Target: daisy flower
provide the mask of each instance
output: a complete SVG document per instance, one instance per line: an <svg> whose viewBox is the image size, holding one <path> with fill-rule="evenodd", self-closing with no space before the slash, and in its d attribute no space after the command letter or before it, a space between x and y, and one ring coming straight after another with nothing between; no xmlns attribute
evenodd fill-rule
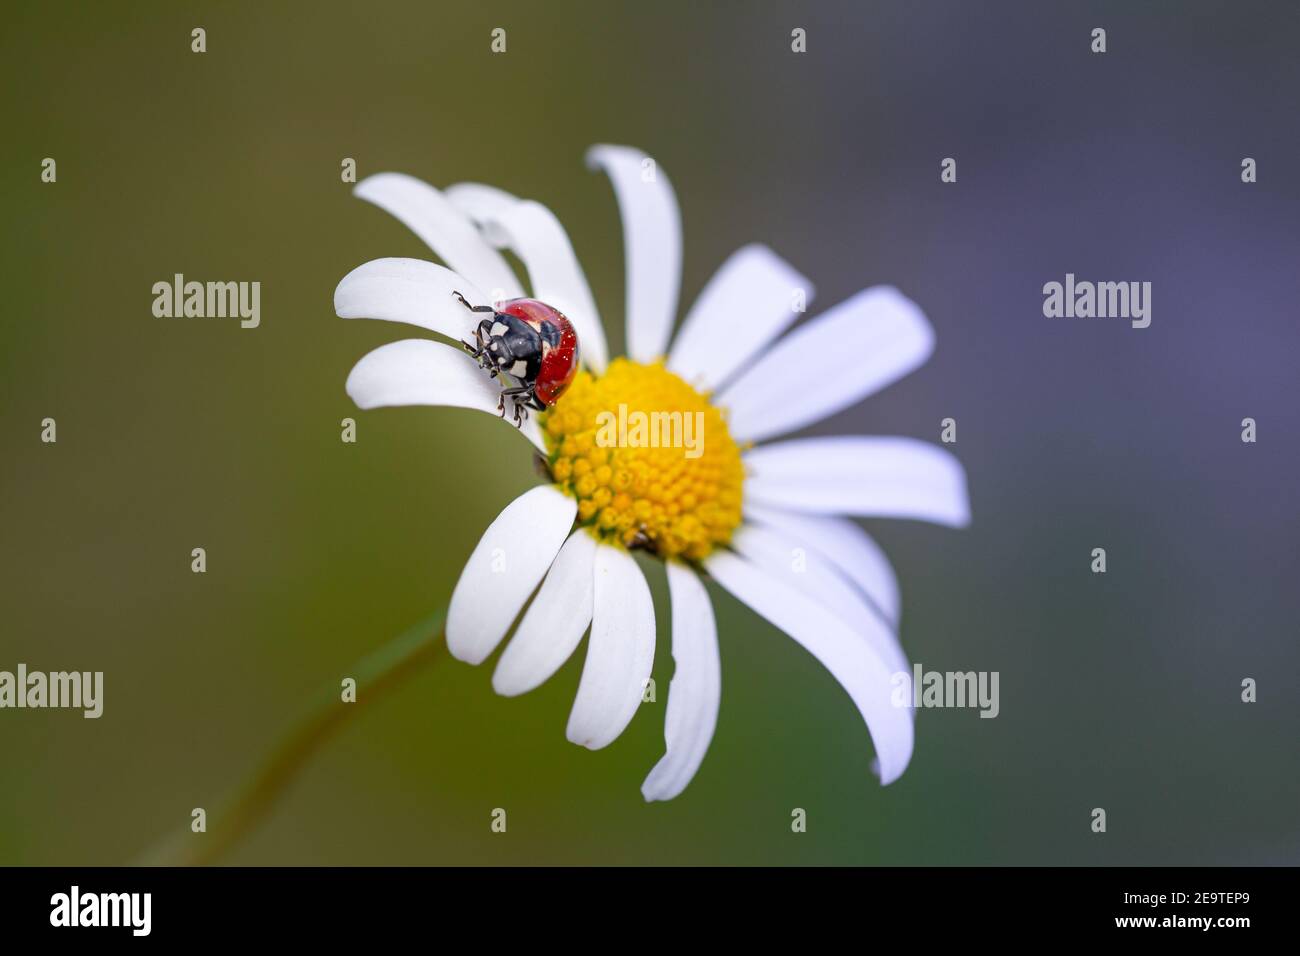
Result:
<svg viewBox="0 0 1300 956"><path fill-rule="evenodd" d="M882 550L850 516L912 518L958 527L970 520L964 469L937 445L902 437L820 437L772 441L852 405L920 366L933 350L934 332L918 306L892 287L868 288L786 333L814 292L810 281L763 245L749 245L734 253L711 279L672 336L678 305L682 251L680 214L671 184L648 156L632 148L600 144L588 152L588 164L608 175L621 213L626 264L626 357L610 358L597 306L565 230L547 207L481 184L458 184L441 191L407 175L383 172L357 184L356 194L402 220L445 264L393 257L367 262L343 278L334 296L338 316L404 322L444 337L395 341L364 355L348 376L346 392L361 409L408 405L459 406L499 414L502 389L463 348L483 318L461 303L492 304L529 295L563 312L577 333L581 366L571 385L548 410L509 427L533 444L550 480L510 502L486 530L464 567L448 607L445 635L452 656L475 665L484 661L514 629L492 675L495 691L509 697L535 688L562 667L590 628L585 662L567 727L568 740L595 750L613 742L633 718L651 677L657 631L652 595L632 549L664 562L671 601L672 676L666 708L666 751L641 786L646 800L671 800L691 781L713 737L722 693L715 615L703 579L708 577L812 653L848 693L866 723L877 756L873 768L885 785L901 776L913 752L912 694L896 692L909 667L898 639L900 591ZM602 415L676 412L703 426L698 454L652 441L598 441ZM528 292L500 251L512 252L527 272Z"/></svg>

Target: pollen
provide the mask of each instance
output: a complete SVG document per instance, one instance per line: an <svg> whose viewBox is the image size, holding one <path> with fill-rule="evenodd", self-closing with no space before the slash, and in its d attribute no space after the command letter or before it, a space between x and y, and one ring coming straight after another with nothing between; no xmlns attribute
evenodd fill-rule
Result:
<svg viewBox="0 0 1300 956"><path fill-rule="evenodd" d="M550 471L555 482L578 502L578 521L602 539L652 551L662 557L700 560L727 543L740 523L744 472L740 448L730 435L723 412L703 394L659 363L643 364L620 358L598 377L583 369L541 423L549 452Z"/></svg>

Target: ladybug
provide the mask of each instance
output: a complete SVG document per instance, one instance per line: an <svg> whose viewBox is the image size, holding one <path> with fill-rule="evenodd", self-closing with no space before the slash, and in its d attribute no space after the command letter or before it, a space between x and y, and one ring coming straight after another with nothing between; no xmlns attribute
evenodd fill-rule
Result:
<svg viewBox="0 0 1300 956"><path fill-rule="evenodd" d="M472 306L458 291L452 293L470 312L490 314L477 325L474 343L461 342L466 349L493 378L507 374L519 384L503 388L498 406L499 412L504 419L507 396L514 402L514 424L521 426L529 408L542 412L554 405L576 376L579 360L578 337L567 317L557 309L536 299L520 298L504 301L499 309L489 305Z"/></svg>

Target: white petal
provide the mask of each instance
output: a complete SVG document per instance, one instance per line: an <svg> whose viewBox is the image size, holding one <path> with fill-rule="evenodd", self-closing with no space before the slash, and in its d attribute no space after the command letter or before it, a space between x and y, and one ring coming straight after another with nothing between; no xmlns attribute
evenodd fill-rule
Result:
<svg viewBox="0 0 1300 956"><path fill-rule="evenodd" d="M586 660L567 728L567 739L594 750L606 746L620 735L640 705L653 664L655 641L654 609L649 588L633 557L622 549L600 543L596 548L593 577L593 619Z"/></svg>
<svg viewBox="0 0 1300 956"><path fill-rule="evenodd" d="M675 667L666 708L665 729L666 753L654 767L642 785L642 794L647 801L670 800L682 792L694 776L707 751L715 730L721 698L720 661L714 613L706 589L696 573L678 562L671 561L666 564L672 604L672 649Z"/></svg>
<svg viewBox="0 0 1300 956"><path fill-rule="evenodd" d="M355 187L355 195L384 209L409 227L454 271L464 276L491 296L492 300L518 297L523 294L521 285L506 260L486 242L464 213L454 207L437 189L413 177L397 173L381 173L366 178Z"/></svg>
<svg viewBox="0 0 1300 956"><path fill-rule="evenodd" d="M908 672L909 665L895 631L880 613L820 552L803 547L799 540L766 527L746 525L736 531L732 540L732 548L759 568L793 589L802 592L838 616L895 672Z"/></svg>
<svg viewBox="0 0 1300 956"><path fill-rule="evenodd" d="M897 578L885 552L865 530L847 518L793 512L764 507L747 501L744 508L747 519L776 529L818 551L839 568L840 572L854 582L891 625L897 628L900 618L900 596Z"/></svg>
<svg viewBox="0 0 1300 956"><path fill-rule="evenodd" d="M482 228L489 239L501 242L518 256L528 270L533 296L559 309L570 319L578 336L581 360L595 371L603 371L608 361L608 352L599 314L588 284L566 232L551 210L537 202L520 200L506 192L482 184L466 183L448 187L447 196Z"/></svg>
<svg viewBox="0 0 1300 956"><path fill-rule="evenodd" d="M471 312L452 294L459 291L472 305L491 304L488 296L463 277L439 265L421 260L401 258L386 258L368 262L356 268L341 280L334 294L335 311L342 318L365 318L401 322L421 327L459 341L472 340L473 332L483 315Z"/></svg>
<svg viewBox="0 0 1300 956"><path fill-rule="evenodd" d="M706 568L724 588L811 652L847 691L867 724L877 755L877 767L883 785L895 781L907 767L913 749L914 729L910 703L910 681L895 682L891 665L868 648L840 618L811 597L783 583L732 552L717 552L705 561Z"/></svg>
<svg viewBox="0 0 1300 956"><path fill-rule="evenodd" d="M794 430L823 419L863 399L914 370L930 356L934 345L934 331L918 306L892 287L876 287L859 293L790 333L755 361L718 396L717 403L729 408L729 429L736 440L757 441Z"/></svg>
<svg viewBox="0 0 1300 956"><path fill-rule="evenodd" d="M496 187L472 182L466 182L450 185L445 192L446 198L472 221L484 237L495 249L507 249L510 245L510 237L499 225L496 220L520 199Z"/></svg>
<svg viewBox="0 0 1300 956"><path fill-rule="evenodd" d="M360 409L413 405L447 406L477 409L497 416L501 390L477 365L471 357L451 346L430 340L409 339L386 344L363 356L353 368L346 382L346 392ZM544 454L547 450L535 418L529 417L519 430Z"/></svg>
<svg viewBox="0 0 1300 956"><path fill-rule="evenodd" d="M550 485L533 488L509 504L487 529L464 568L451 597L446 622L446 638L451 655L472 664L479 664L493 651L554 560L569 533L576 513L576 502Z"/></svg>
<svg viewBox="0 0 1300 956"><path fill-rule="evenodd" d="M669 355L668 368L699 389L715 389L789 325L797 316L795 295L801 292L805 303L812 301L812 283L765 246L754 244L738 250L716 271L688 314Z"/></svg>
<svg viewBox="0 0 1300 956"><path fill-rule="evenodd" d="M596 541L586 530L579 529L570 536L553 563L540 590L528 608L520 625L503 652L493 676L493 687L500 694L507 696L519 695L540 686L564 664L576 648L591 622L593 610L593 570Z"/></svg>
<svg viewBox="0 0 1300 956"><path fill-rule="evenodd" d="M589 167L603 169L611 180L622 217L626 271L626 319L628 355L635 361L648 363L665 355L676 315L681 282L682 232L678 202L667 176L640 150L624 146L595 145L588 152L586 158Z"/></svg>
<svg viewBox="0 0 1300 956"><path fill-rule="evenodd" d="M745 483L745 495L755 503L798 511L919 519L956 527L968 525L970 517L965 474L960 462L944 448L910 438L854 436L800 439L762 446L747 453L744 460L750 474Z"/></svg>

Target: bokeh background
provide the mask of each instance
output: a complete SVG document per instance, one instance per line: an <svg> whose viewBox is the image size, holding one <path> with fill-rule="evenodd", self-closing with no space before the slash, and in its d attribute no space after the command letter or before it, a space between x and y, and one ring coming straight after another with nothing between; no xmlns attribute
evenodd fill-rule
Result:
<svg viewBox="0 0 1300 956"><path fill-rule="evenodd" d="M229 862L249 864L1227 864L1300 862L1300 502L1297 434L1300 12L1294 3L494 3L9 3L0 46L6 316L1 323L0 668L104 670L106 714L0 711L0 863L126 863L240 782L313 694L349 673L350 664L443 603L483 527L534 479L525 445L481 413L415 408L356 414L342 388L355 359L410 330L334 317L333 286L356 264L382 256L427 256L416 237L340 183L340 160L354 156L361 174L402 170L441 185L476 179L549 204L567 226L617 346L622 341L622 237L610 186L581 163L591 142L630 143L653 153L676 187L685 228L684 304L738 245L763 240L816 281L822 308L874 283L895 283L923 306L939 332L937 354L917 373L816 429L938 438L940 419L955 417L975 518L965 532L900 521L868 522L902 579L904 647L929 669L1000 671L1001 716L925 710L909 772L883 790L870 774L871 742L849 701L811 656L718 590L724 699L714 744L693 785L671 804L644 805L638 785L659 756L671 656L662 632L655 671L662 693L609 749L592 754L563 739L583 653L538 692L508 701L491 693L490 670L443 659L348 725ZM1043 318L1041 286L1065 276L1153 282L1153 324ZM153 318L151 285L173 276L262 282L262 324ZM358 417L358 444L340 443L339 420ZM663 621L668 619L662 575L647 564ZM1091 548L1108 549L1108 574L1089 573ZM939 161L958 159L958 184L940 184ZM1243 156L1258 159L1259 183L1240 183ZM488 33L505 27L509 52L492 56ZM58 419L58 444L38 440L43 417ZM1108 53L1088 51L1094 26L1108 29ZM489 832L492 808L508 810L508 834ZM1258 419L1259 443L1239 441L1244 416ZM208 573L190 573L190 550L207 548ZM57 158L58 184L39 182L45 156ZM1108 833L1090 832L1091 808L1107 809ZM791 808L807 809L808 833L791 833ZM1242 678L1258 680L1258 703L1240 702ZM189 51L193 27L207 29L207 53ZM808 53L789 51L795 26L807 29Z"/></svg>

